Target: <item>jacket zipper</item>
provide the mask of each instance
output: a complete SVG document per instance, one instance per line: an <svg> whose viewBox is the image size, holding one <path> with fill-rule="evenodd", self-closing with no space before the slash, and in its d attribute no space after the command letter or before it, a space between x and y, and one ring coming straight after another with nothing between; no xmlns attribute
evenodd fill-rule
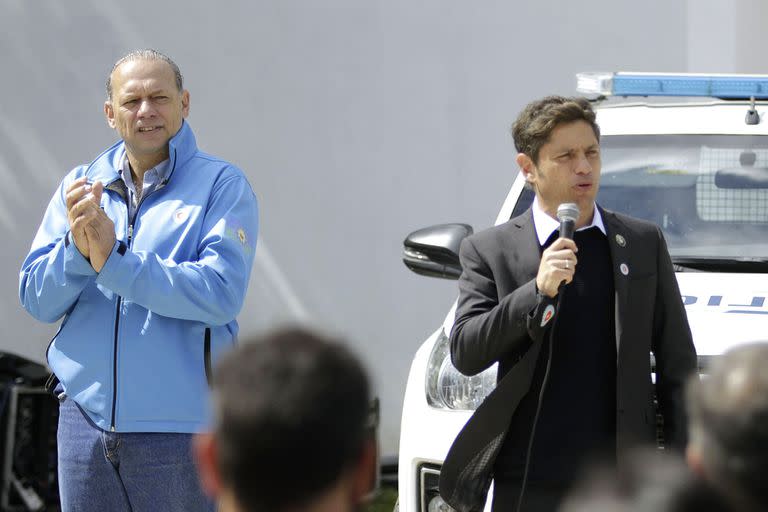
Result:
<svg viewBox="0 0 768 512"><path fill-rule="evenodd" d="M119 325L120 313L122 302L122 297L118 295L115 323L113 366L113 389L111 419L111 431L115 432L117 388L118 383L117 368L118 345ZM173 165L171 171L166 179L162 181L160 186L147 195L142 195L131 218L128 204L128 199L124 198L126 202L126 207L129 213L129 219L127 237L127 247L130 251L133 238L135 220L138 216L139 210L141 205L148 196L156 192L165 186L175 170L177 153L174 147L174 154Z"/></svg>
<svg viewBox="0 0 768 512"><path fill-rule="evenodd" d="M118 296L117 301L115 322L114 343L113 368L113 392L111 418L111 431L115 431L116 408L117 388L117 384L118 380L117 375L118 339L119 335L120 313L122 302L122 297ZM130 247L133 233L133 223L132 220L128 227L127 242L128 247Z"/></svg>

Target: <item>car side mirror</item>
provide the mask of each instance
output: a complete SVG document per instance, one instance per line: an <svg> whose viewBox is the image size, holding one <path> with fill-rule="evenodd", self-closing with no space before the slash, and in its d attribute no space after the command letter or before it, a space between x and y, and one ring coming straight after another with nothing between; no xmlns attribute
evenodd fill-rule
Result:
<svg viewBox="0 0 768 512"><path fill-rule="evenodd" d="M404 241L403 256L403 262L412 271L421 275L446 279L458 279L462 271L459 259L459 248L462 240L473 233L472 227L466 224L453 223L432 226L415 231L409 234Z"/></svg>

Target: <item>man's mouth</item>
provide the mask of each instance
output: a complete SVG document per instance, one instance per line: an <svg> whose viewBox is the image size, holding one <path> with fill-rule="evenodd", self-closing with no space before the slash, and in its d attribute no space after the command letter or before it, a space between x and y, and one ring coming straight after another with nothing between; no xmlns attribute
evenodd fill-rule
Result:
<svg viewBox="0 0 768 512"><path fill-rule="evenodd" d="M151 126L153 127L139 127L138 130L140 132L149 132L160 129L162 127L157 127Z"/></svg>

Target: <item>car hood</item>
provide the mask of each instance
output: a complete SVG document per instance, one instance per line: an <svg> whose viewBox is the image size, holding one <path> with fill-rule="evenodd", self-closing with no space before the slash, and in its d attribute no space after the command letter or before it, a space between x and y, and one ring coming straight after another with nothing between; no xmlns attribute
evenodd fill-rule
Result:
<svg viewBox="0 0 768 512"><path fill-rule="evenodd" d="M749 342L768 341L768 274L728 274L704 272L685 272L676 274L698 355L719 355L735 345Z"/></svg>

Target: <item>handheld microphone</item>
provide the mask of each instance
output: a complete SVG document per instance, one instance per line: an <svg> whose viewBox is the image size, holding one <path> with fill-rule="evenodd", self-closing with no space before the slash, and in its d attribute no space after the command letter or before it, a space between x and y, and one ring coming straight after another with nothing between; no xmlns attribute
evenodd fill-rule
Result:
<svg viewBox="0 0 768 512"><path fill-rule="evenodd" d="M557 213L557 217L560 222L560 237L564 238L573 239L575 224L579 216L580 212L577 204L573 203L563 203L558 206Z"/></svg>
<svg viewBox="0 0 768 512"><path fill-rule="evenodd" d="M575 223L579 216L579 207L574 203L563 203L558 206L556 217L560 220L560 237L562 238L573 239L575 228ZM559 285L558 290L562 290L566 283L564 279Z"/></svg>

